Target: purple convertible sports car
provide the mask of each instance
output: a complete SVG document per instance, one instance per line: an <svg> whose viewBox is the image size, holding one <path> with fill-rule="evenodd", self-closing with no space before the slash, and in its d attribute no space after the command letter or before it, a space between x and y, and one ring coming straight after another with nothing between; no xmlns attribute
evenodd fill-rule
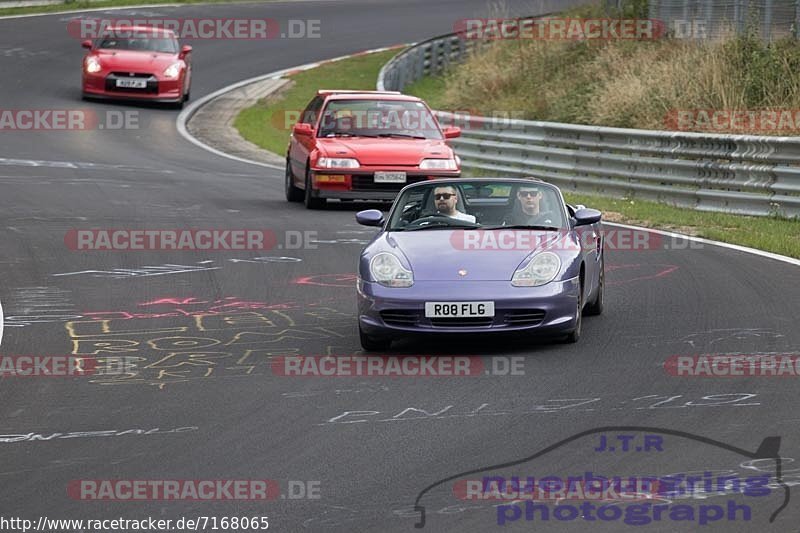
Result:
<svg viewBox="0 0 800 533"><path fill-rule="evenodd" d="M433 180L406 186L397 197L387 218L378 210L361 211L355 217L360 224L382 228L361 253L357 283L360 337L363 348L370 351L389 349L393 338L419 333L470 333L528 331L564 335L570 343L580 338L582 315L602 313L604 286L604 256L599 211L567 205L558 187L535 179L461 178Z"/></svg>

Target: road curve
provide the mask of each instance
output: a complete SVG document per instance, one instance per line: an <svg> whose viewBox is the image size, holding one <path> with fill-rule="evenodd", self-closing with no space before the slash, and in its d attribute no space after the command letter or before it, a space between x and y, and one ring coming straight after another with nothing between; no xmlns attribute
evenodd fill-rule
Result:
<svg viewBox="0 0 800 533"><path fill-rule="evenodd" d="M271 530L284 531L411 531L420 515L413 507L422 490L454 475L522 460L516 475L569 475L588 471L620 473L728 472L735 476L755 475L767 463L690 438L664 434L663 451L596 453L597 437L570 442L538 460L523 460L555 442L600 426L647 426L714 439L742 450L756 450L764 437L781 436L782 482L791 487L797 479L800 439L796 416L797 382L793 378L737 377L724 379L671 377L663 364L672 355L798 353L800 272L794 265L710 245L690 246L644 235L648 250L609 250L606 312L585 320L582 340L574 346L527 339L452 338L398 343L392 353L482 356L486 368L502 370L510 358L522 358L523 374L424 378L296 378L275 376L268 361L279 355L358 354L353 275L359 250L372 233L354 222L352 205L314 213L283 200L282 173L217 157L187 142L175 130L176 111L160 107L81 102L79 93L81 48L65 29L72 14L0 20L0 90L3 109L80 109L137 111L139 129L78 131L0 131L0 297L5 315L2 355L90 353L139 357L135 372L114 376L0 379L0 513L1 517L108 519L268 516ZM156 17L320 19L322 39L195 42L194 99L257 74L377 47L417 40L449 31L457 19L490 14L484 0L343 0L129 9L122 13ZM77 252L64 243L71 228L265 228L279 236L309 233L309 247L266 252ZM73 480L278 480L285 497L269 501L86 501L67 490ZM453 496L452 482L444 482L422 496L429 531L485 531L499 524L492 502L463 502ZM792 500L770 524L769 518L785 499L778 483L768 496L714 495L713 502L734 499L753 508L750 522L726 516L707 527L729 531L790 531L800 519L800 499ZM530 522L524 514L502 526L510 530L620 531L620 521L571 519ZM697 524L665 517L644 527L651 531L694 531ZM288 481L318 483L320 498L289 498ZM510 14L527 14L544 6L508 0Z"/></svg>

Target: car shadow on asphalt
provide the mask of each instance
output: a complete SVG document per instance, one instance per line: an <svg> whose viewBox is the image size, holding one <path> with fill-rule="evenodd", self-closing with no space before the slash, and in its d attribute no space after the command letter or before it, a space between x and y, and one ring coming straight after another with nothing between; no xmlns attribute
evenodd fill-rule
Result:
<svg viewBox="0 0 800 533"><path fill-rule="evenodd" d="M575 344L567 344L562 342L563 336L540 336L529 333L496 333L491 335L490 334L437 334L433 336L415 336L404 339L398 339L393 342L391 349L384 353L388 355L413 354L440 355L529 355L535 353L549 353L555 351L574 350Z"/></svg>

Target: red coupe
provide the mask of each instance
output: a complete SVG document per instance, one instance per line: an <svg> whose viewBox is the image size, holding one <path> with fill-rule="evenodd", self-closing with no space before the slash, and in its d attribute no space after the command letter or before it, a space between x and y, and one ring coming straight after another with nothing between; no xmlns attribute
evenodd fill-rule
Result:
<svg viewBox="0 0 800 533"><path fill-rule="evenodd" d="M287 201L304 201L306 207L312 209L324 208L327 199L392 201L400 190L408 184L430 179L460 176L460 160L445 140L460 136L459 127L441 128L430 109L421 99L396 92L320 90L302 113L293 128L287 151L285 183Z"/></svg>
<svg viewBox="0 0 800 533"><path fill-rule="evenodd" d="M111 98L143 100L175 103L180 107L189 99L191 82L191 46L180 46L173 31L144 26L111 27L97 39L83 41L82 46L90 50L83 59L82 89L84 98Z"/></svg>

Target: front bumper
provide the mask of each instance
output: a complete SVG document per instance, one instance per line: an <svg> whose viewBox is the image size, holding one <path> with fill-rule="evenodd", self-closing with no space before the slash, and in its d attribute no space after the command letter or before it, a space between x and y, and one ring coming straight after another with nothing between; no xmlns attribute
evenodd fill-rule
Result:
<svg viewBox="0 0 800 533"><path fill-rule="evenodd" d="M365 333L375 336L399 337L405 334L428 333L471 333L533 331L550 334L567 334L575 329L577 322L577 303L580 286L578 277L566 281L552 282L540 287L512 287L509 281L418 281L410 288L389 288L359 279L357 283L360 326ZM442 302L493 301L495 305L495 316L489 319L433 319L425 317L425 302Z"/></svg>
<svg viewBox="0 0 800 533"><path fill-rule="evenodd" d="M386 168L353 171L348 169L312 169L312 196L316 198L335 199L359 199L381 201L393 201L401 189L407 185L433 179L460 177L460 171L443 171L427 172L416 169L398 168ZM392 172L397 171L406 172L407 180L402 183L374 183L374 173L380 171ZM340 176L344 175L348 178L342 184L323 184L317 183L316 176L330 176L332 175Z"/></svg>
<svg viewBox="0 0 800 533"><path fill-rule="evenodd" d="M116 80L124 77L111 73L95 75L84 73L82 88L84 97L153 101L160 102L177 102L183 99L181 78L173 79L160 79L153 75L147 77L141 76L136 77L146 79L147 86L142 89L116 88Z"/></svg>

